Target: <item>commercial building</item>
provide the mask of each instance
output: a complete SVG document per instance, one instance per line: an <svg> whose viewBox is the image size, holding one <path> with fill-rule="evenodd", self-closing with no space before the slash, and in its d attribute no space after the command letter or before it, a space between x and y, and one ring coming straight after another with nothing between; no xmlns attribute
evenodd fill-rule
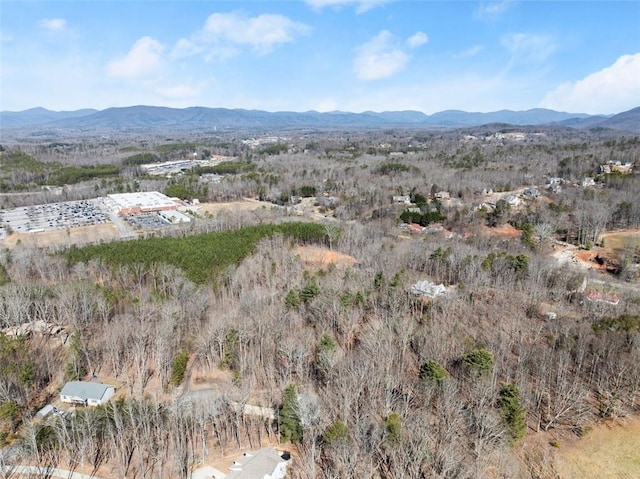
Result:
<svg viewBox="0 0 640 479"><path fill-rule="evenodd" d="M177 210L178 204L173 199L161 193L155 191L153 192L141 192L117 194L108 195L105 203L120 214L124 215Z"/></svg>

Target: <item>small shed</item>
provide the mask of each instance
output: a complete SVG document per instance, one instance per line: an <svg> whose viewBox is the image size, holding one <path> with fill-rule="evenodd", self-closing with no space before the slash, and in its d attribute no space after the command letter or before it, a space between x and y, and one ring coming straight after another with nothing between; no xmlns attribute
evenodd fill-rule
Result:
<svg viewBox="0 0 640 479"><path fill-rule="evenodd" d="M55 412L56 410L54 406L50 404L48 404L42 408L36 413L36 417L39 418L43 418Z"/></svg>
<svg viewBox="0 0 640 479"><path fill-rule="evenodd" d="M60 393L60 398L62 402L82 405L95 406L101 405L107 402L115 393L115 386L98 383L82 381L72 381L66 383Z"/></svg>

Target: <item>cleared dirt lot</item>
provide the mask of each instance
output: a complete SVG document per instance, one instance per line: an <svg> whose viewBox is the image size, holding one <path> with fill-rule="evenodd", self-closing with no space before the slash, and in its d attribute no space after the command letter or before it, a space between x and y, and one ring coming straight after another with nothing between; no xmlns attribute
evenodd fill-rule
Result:
<svg viewBox="0 0 640 479"><path fill-rule="evenodd" d="M308 266L317 267L323 267L331 264L338 265L351 266L357 263L357 261L354 257L331 250L325 248L310 246L301 246L294 249L294 254L300 257Z"/></svg>
<svg viewBox="0 0 640 479"><path fill-rule="evenodd" d="M583 268L599 271L606 271L610 268L615 268L620 262L622 255L640 255L640 230L628 230L608 233L601 235L604 242L604 247L596 246L589 250L581 249L573 245L558 243L554 246L554 251L553 256L561 263L572 263Z"/></svg>
<svg viewBox="0 0 640 479"><path fill-rule="evenodd" d="M249 199L243 199L245 200L225 203L201 203L199 213L203 215L207 213L214 216L223 211L253 211L262 208L270 209L276 207L273 203Z"/></svg>
<svg viewBox="0 0 640 479"><path fill-rule="evenodd" d="M72 245L83 245L102 241L107 242L118 240L122 234L114 224L105 224L90 226L86 226L54 231L33 233L13 233L4 239L1 243L4 247L13 248L17 246L38 247L60 247Z"/></svg>

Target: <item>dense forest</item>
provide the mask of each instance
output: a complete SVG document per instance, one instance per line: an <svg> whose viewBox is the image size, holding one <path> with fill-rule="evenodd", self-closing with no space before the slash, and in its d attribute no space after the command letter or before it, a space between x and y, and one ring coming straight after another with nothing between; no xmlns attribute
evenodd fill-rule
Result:
<svg viewBox="0 0 640 479"><path fill-rule="evenodd" d="M190 225L133 241L44 249L17 245L0 251L0 467L12 478L11 466L26 464L87 471L99 477L188 477L193 467L244 449L271 443L292 453L288 475L293 478L410 478L557 477L553 444L535 443L520 447L530 437L551 432L581 436L600 421L637 414L640 406L640 242L628 242L605 254L603 233L640 228L640 185L637 172L605 171L600 166L618 162L640 168L640 138L611 131L497 126L451 131L363 131L299 135L255 148L233 137L90 139L52 143L29 141L3 146L0 155L1 199L3 208L131 191L180 191L203 202L224 202L248 198L272 202L274 209L200 216ZM36 419L36 411L56 398L65 382L94 376L117 384L117 397L104 405ZM195 152L200 157L227 155L235 159L210 170L188 169L170 178L147 175L140 164L185 159ZM594 255L593 268L559 260L554 254L563 244ZM446 293L431 299L411 292L412 285L422 280L444 285ZM311 262L304 252L312 248L353 258L352 262ZM521 192L534 187L538 193L517 206L489 195ZM301 197L313 198L318 215L297 215ZM406 231L406 223L442 229L449 234ZM274 409L275 416L246 413L245 404ZM593 300L592 290L618 301ZM42 189L43 185L61 185L61 194ZM525 140L507 134L522 131Z"/></svg>

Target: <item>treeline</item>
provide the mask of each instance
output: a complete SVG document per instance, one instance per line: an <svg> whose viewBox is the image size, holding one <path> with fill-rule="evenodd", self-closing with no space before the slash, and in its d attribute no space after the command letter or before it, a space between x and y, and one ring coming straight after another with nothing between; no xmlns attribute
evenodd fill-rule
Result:
<svg viewBox="0 0 640 479"><path fill-rule="evenodd" d="M0 178L0 188L4 191L24 190L43 185L49 185L62 186L70 184L75 184L96 179L111 178L117 178L121 173L121 166L107 164L91 165L66 166L57 162L43 163L33 157L19 151L6 151L0 153L0 175L4 178Z"/></svg>

